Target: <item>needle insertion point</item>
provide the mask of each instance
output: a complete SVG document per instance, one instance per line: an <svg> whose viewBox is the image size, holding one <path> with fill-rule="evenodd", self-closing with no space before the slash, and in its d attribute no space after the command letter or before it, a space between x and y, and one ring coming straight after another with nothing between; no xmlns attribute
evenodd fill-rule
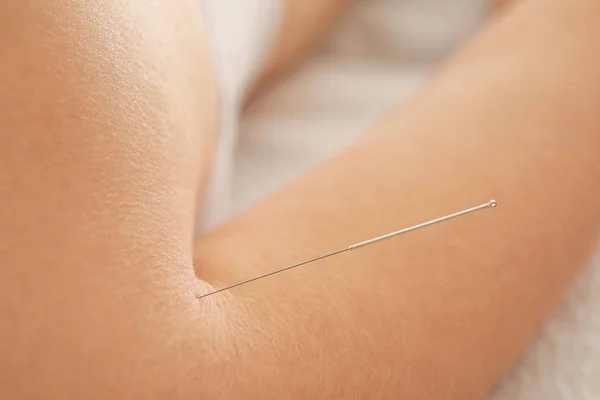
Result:
<svg viewBox="0 0 600 400"><path fill-rule="evenodd" d="M487 203L458 212L435 219L394 232L355 244L351 245L346 248L306 261L278 270L229 286L223 288L198 297L200 299L238 287L253 282L287 271L327 258L349 251L374 244L400 235L430 226L485 209L497 207L497 200L492 200Z"/></svg>

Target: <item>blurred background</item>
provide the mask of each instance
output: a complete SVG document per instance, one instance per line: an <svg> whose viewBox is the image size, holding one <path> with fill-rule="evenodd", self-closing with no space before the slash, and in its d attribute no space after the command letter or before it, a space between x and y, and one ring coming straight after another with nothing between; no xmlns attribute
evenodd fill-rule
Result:
<svg viewBox="0 0 600 400"><path fill-rule="evenodd" d="M236 150L231 206L228 215L236 214L338 151L364 133L390 110L398 105L419 87L431 71L457 46L475 32L486 16L491 13L491 0L370 0L358 2L345 13L330 33L307 60L254 101L243 115Z"/></svg>

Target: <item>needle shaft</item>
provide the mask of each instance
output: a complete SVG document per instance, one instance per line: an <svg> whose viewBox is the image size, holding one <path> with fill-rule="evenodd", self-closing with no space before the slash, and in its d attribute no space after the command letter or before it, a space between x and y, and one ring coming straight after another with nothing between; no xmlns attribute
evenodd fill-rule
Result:
<svg viewBox="0 0 600 400"><path fill-rule="evenodd" d="M490 208L495 208L497 204L496 200L491 200L490 202L474 207L438 218L416 225L365 241L351 245L346 248L315 258L268 273L253 278L209 293L198 297L198 299L204 298L253 282L312 263L321 260L349 251L353 250L395 237L406 233L459 217L485 209Z"/></svg>

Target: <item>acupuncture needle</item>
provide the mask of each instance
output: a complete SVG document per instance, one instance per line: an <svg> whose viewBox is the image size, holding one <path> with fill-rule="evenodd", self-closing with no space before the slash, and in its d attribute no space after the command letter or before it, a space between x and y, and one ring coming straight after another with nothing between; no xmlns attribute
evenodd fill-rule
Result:
<svg viewBox="0 0 600 400"><path fill-rule="evenodd" d="M327 254L296 264L262 275L223 288L198 297L200 299L220 293L281 273L324 259L329 258L342 253L358 249L367 246L404 234L456 218L482 210L490 208L494 208L498 205L496 200L492 200L484 204L467 209L406 228L351 245L346 248Z"/></svg>

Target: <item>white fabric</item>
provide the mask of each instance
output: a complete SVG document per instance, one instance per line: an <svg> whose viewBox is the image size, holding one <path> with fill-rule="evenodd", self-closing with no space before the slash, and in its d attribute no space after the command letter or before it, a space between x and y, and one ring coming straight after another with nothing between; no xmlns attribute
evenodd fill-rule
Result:
<svg viewBox="0 0 600 400"><path fill-rule="evenodd" d="M240 103L247 89L259 71L271 48L272 43L278 32L284 9L284 0L245 0L241 1L213 0L199 0L207 19L207 25L211 35L217 67L220 90L220 126L216 157L204 207L198 222L198 231L202 232L222 222L229 214L229 201L231 194L233 159L237 135Z"/></svg>
<svg viewBox="0 0 600 400"><path fill-rule="evenodd" d="M292 78L260 100L242 121L239 145L236 151L231 198L218 200L230 202L226 211L230 216L241 211L341 149L353 140L392 107L396 106L418 87L433 65L454 46L474 30L488 8L483 0L368 0L359 2L354 11L347 16L326 46ZM568 300L526 355L489 399L494 400L588 400L600 398L600 255L591 265L571 294ZM225 3L234 0L213 0Z"/></svg>

